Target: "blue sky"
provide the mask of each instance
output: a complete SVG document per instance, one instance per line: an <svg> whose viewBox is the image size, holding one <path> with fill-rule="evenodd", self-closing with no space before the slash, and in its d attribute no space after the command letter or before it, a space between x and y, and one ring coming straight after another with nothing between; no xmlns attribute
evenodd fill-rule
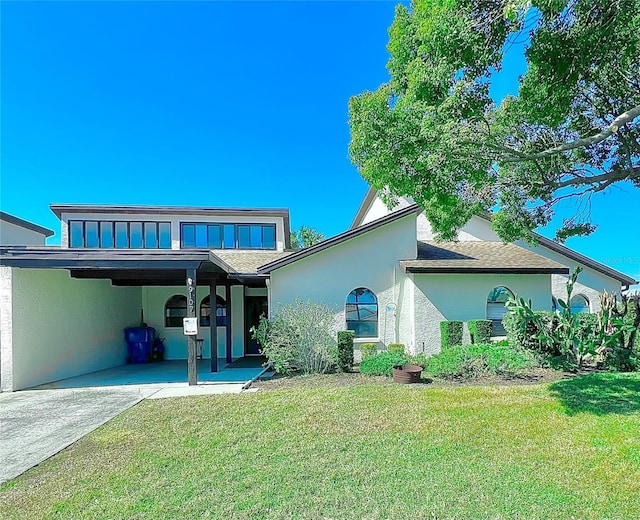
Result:
<svg viewBox="0 0 640 520"><path fill-rule="evenodd" d="M348 98L367 89L372 90L387 80L387 29L392 22L395 2L39 2L5 2L1 3L1 152L0 201L2 210L59 231L58 221L48 208L50 203L92 203L272 207L289 207L293 226L309 225L330 236L347 229L368 187L348 159ZM600 228L592 237L570 239L567 245L628 274L640 277L640 189L617 188L595 200L593 215ZM497 98L515 90L524 62L515 49L491 92Z"/></svg>

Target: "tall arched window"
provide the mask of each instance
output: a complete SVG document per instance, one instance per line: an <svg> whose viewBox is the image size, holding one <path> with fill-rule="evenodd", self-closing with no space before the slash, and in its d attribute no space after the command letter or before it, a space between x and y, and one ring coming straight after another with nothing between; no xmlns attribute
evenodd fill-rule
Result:
<svg viewBox="0 0 640 520"><path fill-rule="evenodd" d="M217 326L225 326L227 323L227 309L225 300L217 294L216 296L216 320ZM210 305L210 296L206 296L201 302L200 311L200 327L209 327L211 320L210 316L211 312Z"/></svg>
<svg viewBox="0 0 640 520"><path fill-rule="evenodd" d="M359 338L364 337L377 337L378 333L378 306L377 299L374 293L368 289L360 287L350 292L346 300L346 319L347 329L355 331L355 337Z"/></svg>
<svg viewBox="0 0 640 520"><path fill-rule="evenodd" d="M492 321L492 336L501 336L506 335L506 331L501 323L504 316L509 310L504 306L509 297L513 297L513 293L507 288L503 286L499 286L492 289L487 297L486 316L487 319Z"/></svg>
<svg viewBox="0 0 640 520"><path fill-rule="evenodd" d="M572 297L570 301L570 307L572 313L590 313L590 307L588 299L584 295L578 294Z"/></svg>
<svg viewBox="0 0 640 520"><path fill-rule="evenodd" d="M165 327L183 327L183 318L186 317L187 311L187 298L183 295L175 295L169 298L165 304Z"/></svg>

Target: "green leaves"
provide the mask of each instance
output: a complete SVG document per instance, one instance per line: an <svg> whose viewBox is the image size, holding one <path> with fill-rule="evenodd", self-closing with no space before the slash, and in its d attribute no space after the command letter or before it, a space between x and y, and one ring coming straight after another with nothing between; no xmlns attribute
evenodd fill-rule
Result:
<svg viewBox="0 0 640 520"><path fill-rule="evenodd" d="M503 240L531 239L531 231L550 222L560 197L583 196L607 189L613 183L629 179L640 185L640 118L631 118L613 132L601 134L621 115L640 105L640 0L573 2L552 0L492 2L473 0L414 0L411 9L399 5L389 33L389 81L374 92L366 92L349 100L351 136L350 159L374 189L383 190L390 205L400 196L409 196L422 207L438 238L455 239L457 231L475 214L500 207L493 226ZM488 94L493 72L501 67L504 52L515 40L527 40L528 71L520 78L519 95L506 98L496 107ZM557 239L591 233L595 228L580 209L563 223Z"/></svg>

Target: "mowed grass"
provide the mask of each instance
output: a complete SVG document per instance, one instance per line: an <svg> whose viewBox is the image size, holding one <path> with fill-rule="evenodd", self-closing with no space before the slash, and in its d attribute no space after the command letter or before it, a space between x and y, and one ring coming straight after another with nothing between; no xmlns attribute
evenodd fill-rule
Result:
<svg viewBox="0 0 640 520"><path fill-rule="evenodd" d="M406 518L443 519L640 519L640 377L636 375L593 375L546 385L452 387L384 385L331 386L259 392L251 394L180 398L142 402L53 458L0 488L0 518L181 518L402 519Z"/></svg>

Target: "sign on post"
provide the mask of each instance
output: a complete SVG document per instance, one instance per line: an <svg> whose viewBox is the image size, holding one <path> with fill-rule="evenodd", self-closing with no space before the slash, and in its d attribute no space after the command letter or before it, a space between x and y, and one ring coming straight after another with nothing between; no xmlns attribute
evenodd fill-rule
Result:
<svg viewBox="0 0 640 520"><path fill-rule="evenodd" d="M183 323L184 335L197 335L198 332L197 327L197 317L183 317Z"/></svg>

